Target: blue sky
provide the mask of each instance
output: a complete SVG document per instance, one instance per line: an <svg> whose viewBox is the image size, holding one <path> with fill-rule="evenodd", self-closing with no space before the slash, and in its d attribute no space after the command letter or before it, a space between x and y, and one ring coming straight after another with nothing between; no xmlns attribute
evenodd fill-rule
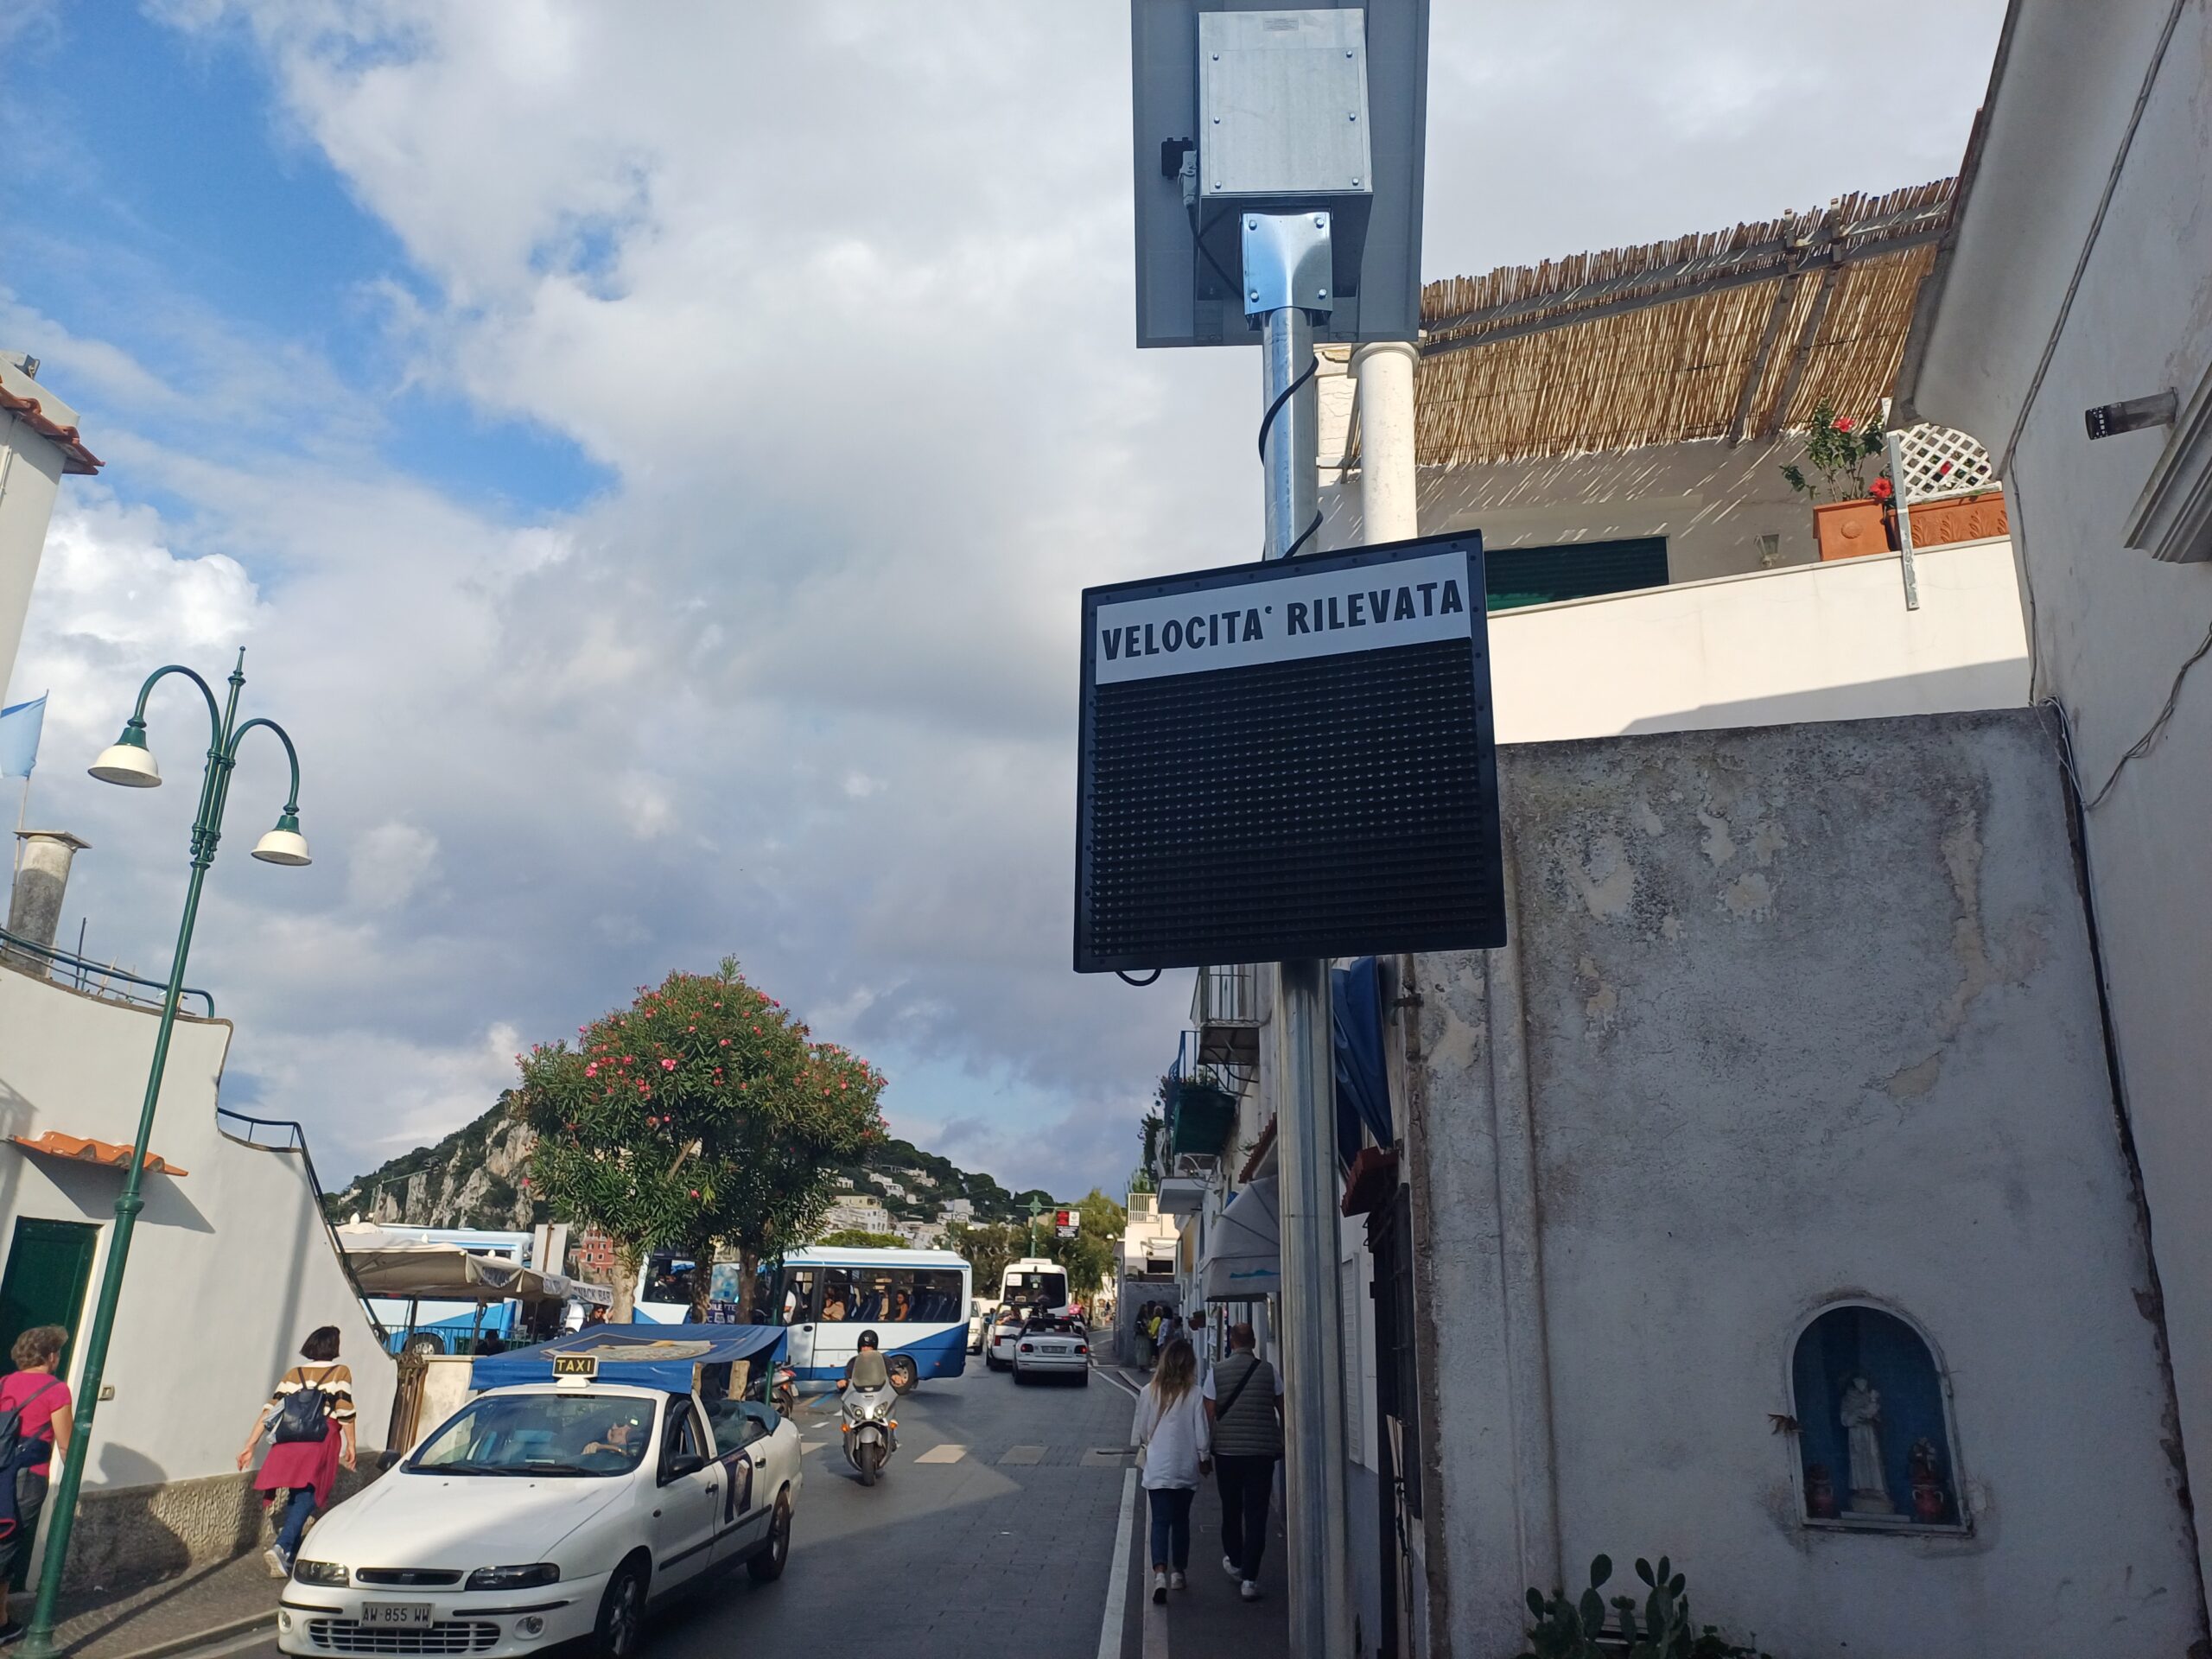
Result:
<svg viewBox="0 0 2212 1659"><path fill-rule="evenodd" d="M1149 1087L1173 1054L1189 976L1141 991L1067 971L1077 594L1083 585L1243 557L1257 530L1250 361L1240 353L1138 354L1130 347L1125 16L1120 8L831 1L766 13L664 1L617 10L570 0L192 0L74 8L48 0L0 21L0 133L15 162L0 190L0 346L31 351L109 466L64 491L10 696L53 690L35 814L86 835L64 931L142 970L162 959L181 881L177 802L105 799L69 757L104 744L145 669L176 656L213 671L247 646L250 705L283 718L302 743L315 868L283 880L240 859L218 864L192 969L238 1023L226 1089L265 1112L306 1120L334 1177L435 1138L490 1103L526 1044L566 1033L668 969L737 955L771 991L887 1070L893 1128L1004 1180L1075 1194L1128 1171ZM1954 171L1996 34L1998 0L1876 0L1853 15L1865 41L1914 35L1906 60L1837 52L1827 13L1742 0L1497 2L1437 10L1425 267L1432 276L1713 227ZM241 768L233 811L257 813L281 783L267 757Z"/></svg>

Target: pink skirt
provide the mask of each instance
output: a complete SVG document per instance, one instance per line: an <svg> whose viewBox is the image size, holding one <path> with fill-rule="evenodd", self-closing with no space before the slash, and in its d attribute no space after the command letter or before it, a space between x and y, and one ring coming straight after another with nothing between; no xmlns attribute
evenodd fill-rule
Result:
<svg viewBox="0 0 2212 1659"><path fill-rule="evenodd" d="M256 1491L270 1491L312 1487L315 1492L315 1504L318 1510L327 1509L336 1478L342 1434L335 1421L329 1423L325 1438L320 1441L293 1441L272 1445L253 1481Z"/></svg>

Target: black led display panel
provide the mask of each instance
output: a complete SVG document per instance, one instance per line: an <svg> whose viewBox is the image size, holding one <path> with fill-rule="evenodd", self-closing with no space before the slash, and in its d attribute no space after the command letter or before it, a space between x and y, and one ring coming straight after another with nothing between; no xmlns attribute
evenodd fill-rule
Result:
<svg viewBox="0 0 2212 1659"><path fill-rule="evenodd" d="M1077 971L1122 970L1502 945L1505 938L1480 539L1473 532L1085 591L1074 961Z"/></svg>

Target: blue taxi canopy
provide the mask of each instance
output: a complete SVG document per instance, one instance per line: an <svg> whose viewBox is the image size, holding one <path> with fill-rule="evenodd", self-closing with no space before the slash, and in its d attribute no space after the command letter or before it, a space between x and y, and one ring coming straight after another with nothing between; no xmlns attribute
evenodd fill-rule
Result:
<svg viewBox="0 0 2212 1659"><path fill-rule="evenodd" d="M555 1381L556 1357L587 1357L596 1362L596 1375L605 1381L680 1393L692 1392L701 1385L702 1370L724 1367L740 1360L764 1363L782 1355L788 1334L781 1325L671 1325L646 1322L625 1325L603 1324L572 1332L532 1347L480 1357L473 1363L470 1385L473 1390Z"/></svg>

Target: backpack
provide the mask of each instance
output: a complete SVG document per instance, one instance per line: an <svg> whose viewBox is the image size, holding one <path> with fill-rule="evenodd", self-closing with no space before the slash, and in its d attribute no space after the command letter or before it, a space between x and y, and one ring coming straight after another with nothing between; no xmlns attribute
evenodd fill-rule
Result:
<svg viewBox="0 0 2212 1659"><path fill-rule="evenodd" d="M323 1441L328 1432L327 1400L321 1388L306 1382L303 1369L294 1371L301 1379L301 1386L281 1402L274 1416L272 1441L276 1444Z"/></svg>
<svg viewBox="0 0 2212 1659"><path fill-rule="evenodd" d="M12 1470L20 1459L27 1464L39 1460L35 1457L23 1458L22 1453L26 1446L50 1447L52 1440L27 1440L22 1430L21 1421L22 1410L30 1403L58 1383L59 1377L49 1376L43 1386L34 1389L16 1405L0 1412L0 1471Z"/></svg>

